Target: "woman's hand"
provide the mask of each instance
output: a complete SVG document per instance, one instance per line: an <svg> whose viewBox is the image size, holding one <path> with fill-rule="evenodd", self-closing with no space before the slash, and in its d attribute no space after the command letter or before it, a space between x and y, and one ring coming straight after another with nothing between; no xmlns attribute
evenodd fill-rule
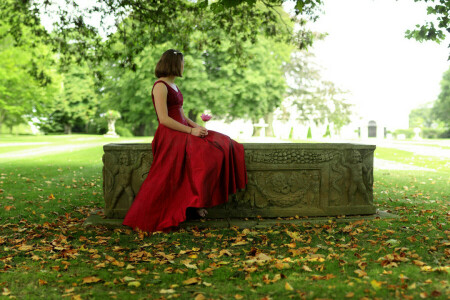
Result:
<svg viewBox="0 0 450 300"><path fill-rule="evenodd" d="M191 134L195 136L202 137L206 137L204 136L208 135L208 132L206 128L199 126L201 127L192 128L192 130Z"/></svg>

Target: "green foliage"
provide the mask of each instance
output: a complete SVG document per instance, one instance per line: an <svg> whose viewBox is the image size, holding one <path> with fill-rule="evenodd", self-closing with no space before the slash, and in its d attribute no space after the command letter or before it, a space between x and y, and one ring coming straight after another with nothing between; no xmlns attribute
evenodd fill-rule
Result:
<svg viewBox="0 0 450 300"><path fill-rule="evenodd" d="M331 137L331 132L330 131L329 124L327 124L327 126L325 134L324 133L323 137Z"/></svg>
<svg viewBox="0 0 450 300"><path fill-rule="evenodd" d="M415 127L424 128L430 128L435 124L435 120L433 115L432 112L432 108L428 106L430 105L426 105L412 110L411 111L409 115L409 128L417 128Z"/></svg>
<svg viewBox="0 0 450 300"><path fill-rule="evenodd" d="M449 138L444 134L446 134L446 130L442 128L422 128L421 133L421 137L424 138L430 139L445 138Z"/></svg>
<svg viewBox="0 0 450 300"><path fill-rule="evenodd" d="M132 137L134 136L132 132L127 128L126 127L116 126L115 129L116 132L119 136L124 137Z"/></svg>
<svg viewBox="0 0 450 300"><path fill-rule="evenodd" d="M450 68L444 73L440 84L441 86L441 91L438 98L434 104L432 112L435 118L443 122L446 129L450 131Z"/></svg>
<svg viewBox="0 0 450 300"><path fill-rule="evenodd" d="M308 127L307 138L307 139L311 139L312 137L311 127Z"/></svg>
<svg viewBox="0 0 450 300"><path fill-rule="evenodd" d="M68 71L62 74L62 88L51 107L48 108L49 112L48 118L42 120L40 125L42 130L47 133L52 132L63 132L67 134L74 132L83 132L87 133L89 130L89 126L93 121L98 111L99 100L96 91L94 79L88 65L74 65L70 67Z"/></svg>
<svg viewBox="0 0 450 300"><path fill-rule="evenodd" d="M243 49L247 55L245 62L236 62L229 50L234 44L220 28L222 33L221 46L217 49L207 49L201 44L213 33L204 31L196 31L186 38L189 42L188 50L184 52L185 67L183 77L176 82L183 94L184 102L183 107L185 114L195 121L204 110L209 110L216 117L231 120L235 118L258 119L275 109L283 99L285 87L285 80L282 65L288 61L292 47L285 43L278 42L260 35L254 44L247 42L243 44ZM155 45L149 45L135 58L136 70L125 70L113 60L104 65L104 88L102 92L103 103L118 110L122 113L125 123L134 124L133 132L140 135L149 128L153 130L150 134L156 129L157 124L155 112L151 103L151 90L155 80L154 71L156 63L164 51L170 48L178 49L178 41L174 39L169 41ZM204 12L204 19L214 20L215 16L210 12ZM122 51L124 46L118 42L112 46L118 51ZM178 16L177 22L183 22L185 16Z"/></svg>
<svg viewBox="0 0 450 300"><path fill-rule="evenodd" d="M401 134L404 134L405 136L405 138L410 139L414 137L415 136L414 129L410 128L411 129L398 129L394 131L393 132L394 137L398 138L397 137Z"/></svg>
<svg viewBox="0 0 450 300"><path fill-rule="evenodd" d="M15 46L13 37L8 33L9 27L0 22L0 127L2 123L11 129L13 126L31 121L33 117L43 117L46 113L46 109L51 102L58 89L58 77L55 70L52 66L53 59L48 47L44 45L38 40L33 37L25 28L23 33L28 39L36 44L34 48L30 49L27 45Z"/></svg>
<svg viewBox="0 0 450 300"><path fill-rule="evenodd" d="M450 1L446 0L413 0L416 2L420 2L424 1L431 4L431 5L427 7L427 14L436 16L437 21L437 25L433 22L426 22L425 25L421 25L417 24L415 29L406 31L405 36L409 39L413 38L418 41L421 42L428 40L434 41L438 43L444 41L446 34L446 30L448 33L450 26L450 19L449 15L450 9ZM450 55L449 58L450 61Z"/></svg>
<svg viewBox="0 0 450 300"><path fill-rule="evenodd" d="M292 55L291 62L286 65L286 74L292 79L293 83L288 90L288 95L291 101L298 109L299 113L297 119L304 122L313 121L317 124L323 124L327 122L333 123L337 133L345 125L350 122L351 109L352 105L347 103L345 97L346 92L338 88L331 82L322 79L318 67L313 64L312 60L313 54L310 52L296 52Z"/></svg>

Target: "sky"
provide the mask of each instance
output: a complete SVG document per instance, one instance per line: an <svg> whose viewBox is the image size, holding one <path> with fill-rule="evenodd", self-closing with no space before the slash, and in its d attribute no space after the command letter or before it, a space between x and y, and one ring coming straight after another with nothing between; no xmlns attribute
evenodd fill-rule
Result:
<svg viewBox="0 0 450 300"><path fill-rule="evenodd" d="M429 41L421 43L404 37L406 29L414 29L416 24L424 24L425 20L432 20L426 13L426 3L416 3L411 0L325 0L323 8L324 12L316 22L309 26L313 31L327 32L328 36L322 41L317 41L311 50L316 56L316 61L322 68L323 78L333 82L343 89L350 91L349 101L355 104L356 112L365 119L374 119L387 125L389 129L408 128L408 115L411 110L436 99L440 91L440 83L443 74L450 66L448 59L450 38L439 44ZM289 11L289 4L285 7Z"/></svg>

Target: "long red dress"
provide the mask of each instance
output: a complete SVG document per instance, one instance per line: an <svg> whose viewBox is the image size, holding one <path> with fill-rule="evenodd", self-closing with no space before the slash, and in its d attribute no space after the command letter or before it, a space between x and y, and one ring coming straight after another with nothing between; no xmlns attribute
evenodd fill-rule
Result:
<svg viewBox="0 0 450 300"><path fill-rule="evenodd" d="M169 232L177 227L179 223L186 220L186 208L191 207L212 207L227 202L229 194L236 193L237 189L243 189L247 183L247 175L244 157L244 147L226 135L208 129L208 135L203 138L169 128L159 123L159 124L152 142L153 161L149 172L124 219L123 225L149 232L160 231ZM183 97L180 91L176 91L164 81L159 80L154 83L162 82L167 86L168 92L167 98L168 116L185 125L191 127L183 116L181 110L183 103ZM155 108L154 96L152 88L152 101Z"/></svg>

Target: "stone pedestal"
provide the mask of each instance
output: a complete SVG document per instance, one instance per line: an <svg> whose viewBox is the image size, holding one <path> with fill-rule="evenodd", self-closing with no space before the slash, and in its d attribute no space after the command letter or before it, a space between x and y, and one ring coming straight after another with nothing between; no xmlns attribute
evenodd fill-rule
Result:
<svg viewBox="0 0 450 300"><path fill-rule="evenodd" d="M246 165L248 174L248 185L245 189L230 197L228 202L208 209L208 218L275 217L360 215L373 214L377 211L373 204L373 163L374 145L346 144L335 144L331 143L319 144L282 143L278 144L256 143L244 143ZM108 218L124 218L134 198L147 175L152 161L151 144L106 144L104 148L103 186L105 202L105 213Z"/></svg>

